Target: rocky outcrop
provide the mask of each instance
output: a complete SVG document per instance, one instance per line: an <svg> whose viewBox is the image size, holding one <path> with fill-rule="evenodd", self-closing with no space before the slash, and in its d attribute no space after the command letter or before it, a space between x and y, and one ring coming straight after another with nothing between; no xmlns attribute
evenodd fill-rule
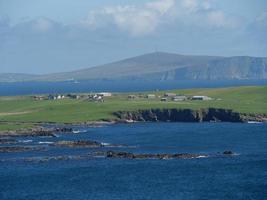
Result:
<svg viewBox="0 0 267 200"><path fill-rule="evenodd" d="M233 151L227 150L223 152L223 155L233 155L235 153L231 152Z"/></svg>
<svg viewBox="0 0 267 200"><path fill-rule="evenodd" d="M3 137L9 136L16 137L22 136L27 137L42 136L51 137L55 137L55 133L72 133L73 129L72 128L64 127L54 127L52 128L40 127L39 126L37 127L27 129L23 129L4 131L0 131L0 136Z"/></svg>
<svg viewBox="0 0 267 200"><path fill-rule="evenodd" d="M77 141L59 141L51 145L51 146L66 147L74 148L75 147L80 147L93 148L100 147L104 146L100 143L95 141L83 140L84 141L81 140Z"/></svg>
<svg viewBox="0 0 267 200"><path fill-rule="evenodd" d="M61 160L75 160L90 159L97 158L118 159L142 159L140 160L155 159L163 160L170 159L188 159L209 158L213 158L225 156L233 156L238 155L231 151L224 151L223 153L211 154L204 154L182 153L173 153L175 154L167 153L156 154L150 153L145 154L139 153L124 152L108 151L98 151L96 152L92 152L88 154L76 155L66 155L52 156L30 157L10 158L0 159L0 162L13 161L21 160L31 162L46 162L54 160L60 161ZM30 148L24 148L24 149L16 147L11 150L12 149L5 148L7 149L3 152L13 152L22 151L33 150Z"/></svg>
<svg viewBox="0 0 267 200"><path fill-rule="evenodd" d="M241 114L231 110L225 109L210 108L208 109L193 110L191 109L151 109L147 110L129 111L121 111L113 113L121 120L135 121L152 122L160 121L163 122L208 122L213 121L218 122L216 121L229 122L243 122L244 120Z"/></svg>
<svg viewBox="0 0 267 200"><path fill-rule="evenodd" d="M267 122L267 114L242 114L241 116L243 121L246 122L254 122L252 121L257 122Z"/></svg>
<svg viewBox="0 0 267 200"><path fill-rule="evenodd" d="M186 159L195 158L204 157L207 155L195 154L184 153L170 154L137 154L126 152L119 152L110 151L106 152L106 157L109 158L118 158L135 159Z"/></svg>
<svg viewBox="0 0 267 200"><path fill-rule="evenodd" d="M0 149L0 153L5 153L18 152L33 151L39 151L44 149L44 148L39 146L35 147L29 146L1 146Z"/></svg>
<svg viewBox="0 0 267 200"><path fill-rule="evenodd" d="M16 143L16 140L12 138L0 138L0 144L12 144Z"/></svg>

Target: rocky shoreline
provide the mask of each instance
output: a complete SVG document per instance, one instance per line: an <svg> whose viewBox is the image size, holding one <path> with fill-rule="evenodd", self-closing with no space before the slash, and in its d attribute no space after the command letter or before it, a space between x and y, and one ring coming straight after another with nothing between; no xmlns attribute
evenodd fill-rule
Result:
<svg viewBox="0 0 267 200"><path fill-rule="evenodd" d="M29 137L38 136L42 136L55 137L55 133L73 133L73 126L81 126L100 127L104 125L108 125L122 123L147 122L232 122L236 123L257 122L267 122L267 114L253 114L239 113L229 109L210 108L206 109L201 109L197 110L187 109L152 109L132 111L119 111L112 114L118 119L112 120L106 120L89 122L77 123L65 123L59 124L55 123L43 122L42 124L40 121L36 127L30 128L26 128L15 130L0 131L0 136L2 137L9 136L13 137L22 136Z"/></svg>
<svg viewBox="0 0 267 200"><path fill-rule="evenodd" d="M131 122L238 122L242 123L251 121L260 122L267 122L267 114L245 114L239 113L229 109L209 108L207 109L201 109L197 110L187 109L153 109L133 111L123 111L115 112L114 115L122 121Z"/></svg>

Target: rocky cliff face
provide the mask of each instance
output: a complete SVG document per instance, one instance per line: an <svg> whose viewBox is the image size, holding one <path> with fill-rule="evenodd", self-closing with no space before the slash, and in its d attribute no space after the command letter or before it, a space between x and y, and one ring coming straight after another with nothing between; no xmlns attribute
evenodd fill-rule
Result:
<svg viewBox="0 0 267 200"><path fill-rule="evenodd" d="M222 109L210 108L208 109L193 110L191 109L153 109L133 111L122 111L116 112L113 114L119 118L119 119L124 120L134 121L153 122L159 121L162 122L208 122L212 121L233 122L244 122L248 120L262 121L264 119L258 116L246 115L246 117L241 114L228 109Z"/></svg>

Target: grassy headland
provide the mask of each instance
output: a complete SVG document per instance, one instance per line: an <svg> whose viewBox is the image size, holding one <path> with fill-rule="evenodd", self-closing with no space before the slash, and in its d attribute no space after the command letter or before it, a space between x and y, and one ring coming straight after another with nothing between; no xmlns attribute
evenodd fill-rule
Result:
<svg viewBox="0 0 267 200"><path fill-rule="evenodd" d="M208 89L201 89L179 90L139 93L132 93L130 94L139 95L154 94L157 96L161 96L166 92L170 92L187 96L200 95L205 95L213 98L215 100L205 101L194 101L190 100L177 102L171 101L163 102L158 98L152 99L140 98L128 100L129 93L115 93L110 97L106 97L104 102L89 102L88 100L80 99L44 100L37 101L28 96L0 97L0 130L14 129L32 126L34 123L43 122L66 123L79 123L91 121L110 120L117 118L112 114L117 111L133 111L142 109L163 108L176 108L181 109L188 108L194 110L205 108L219 108L232 109L232 110L240 113L255 114L267 114L267 86L252 86L250 87L240 87Z"/></svg>

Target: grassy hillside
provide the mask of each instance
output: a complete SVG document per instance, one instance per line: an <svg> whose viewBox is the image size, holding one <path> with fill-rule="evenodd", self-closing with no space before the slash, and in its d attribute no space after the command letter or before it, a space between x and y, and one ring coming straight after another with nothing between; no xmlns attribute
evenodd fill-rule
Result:
<svg viewBox="0 0 267 200"><path fill-rule="evenodd" d="M264 87L236 87L232 88L210 89L175 90L170 92L185 95L206 95L218 100L204 101L188 101L176 102L170 101L161 103L160 98L153 99L149 99L142 98L134 100L128 100L128 94L124 93L115 94L111 97L107 97L103 103L95 102L90 102L87 100L73 100L69 99L59 100L47 100L35 101L30 96L14 97L0 97L0 122L2 122L0 129L12 128L12 122L25 122L29 124L36 122L66 122L73 123L78 122L95 121L105 119L114 119L113 112L118 111L129 111L141 109L156 108L188 108L195 109L212 107L217 108L226 108L243 113L267 114L267 86ZM157 95L162 95L167 91L157 92L138 93L144 95L148 93L153 93ZM10 122L11 125L3 124L3 122Z"/></svg>

